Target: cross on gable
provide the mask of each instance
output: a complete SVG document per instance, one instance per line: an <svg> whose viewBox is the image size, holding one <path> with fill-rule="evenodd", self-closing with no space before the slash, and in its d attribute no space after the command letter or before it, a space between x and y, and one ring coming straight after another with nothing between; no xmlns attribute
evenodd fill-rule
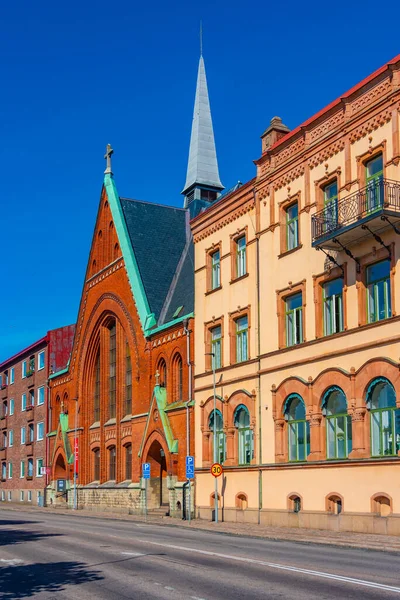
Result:
<svg viewBox="0 0 400 600"><path fill-rule="evenodd" d="M106 160L106 169L104 173L107 174L112 174L111 163L111 157L114 151L113 150L111 146L111 144L107 144L106 151L104 157Z"/></svg>

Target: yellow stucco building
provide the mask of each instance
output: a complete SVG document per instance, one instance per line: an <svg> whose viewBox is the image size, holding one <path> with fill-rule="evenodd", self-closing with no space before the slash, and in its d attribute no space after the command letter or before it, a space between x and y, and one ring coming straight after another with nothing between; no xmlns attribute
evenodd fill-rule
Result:
<svg viewBox="0 0 400 600"><path fill-rule="evenodd" d="M400 288L400 272L397 268L400 252L400 55L291 132L276 116L262 136L262 152L254 179L224 195L191 222L195 246L195 373L196 515L211 519L215 484L209 468L215 459L223 464L224 472L218 482L220 514L224 520L252 521L267 524L400 534ZM217 411L214 407L212 365L215 360ZM215 452L213 442L214 422L217 430Z"/></svg>

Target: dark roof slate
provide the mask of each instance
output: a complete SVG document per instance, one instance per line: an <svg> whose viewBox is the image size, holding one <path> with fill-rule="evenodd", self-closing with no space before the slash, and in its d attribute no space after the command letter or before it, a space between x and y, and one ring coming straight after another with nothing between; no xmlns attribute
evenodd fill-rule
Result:
<svg viewBox="0 0 400 600"><path fill-rule="evenodd" d="M175 318L181 317L194 311L194 247L192 239L187 249L173 289L171 298L163 322L167 323ZM174 317L175 312L181 307L182 308L178 315Z"/></svg>
<svg viewBox="0 0 400 600"><path fill-rule="evenodd" d="M186 210L132 199L120 198L121 205L130 239L138 266L150 309L155 315L157 322L164 304L183 251L186 244Z"/></svg>

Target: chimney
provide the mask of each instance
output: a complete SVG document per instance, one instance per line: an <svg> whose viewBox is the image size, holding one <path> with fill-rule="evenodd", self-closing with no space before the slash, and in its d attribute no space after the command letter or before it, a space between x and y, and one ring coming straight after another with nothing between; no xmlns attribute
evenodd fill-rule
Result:
<svg viewBox="0 0 400 600"><path fill-rule="evenodd" d="M273 146L276 142L287 134L290 130L287 126L282 123L282 119L277 116L272 118L269 126L261 136L262 142L262 151L263 153Z"/></svg>

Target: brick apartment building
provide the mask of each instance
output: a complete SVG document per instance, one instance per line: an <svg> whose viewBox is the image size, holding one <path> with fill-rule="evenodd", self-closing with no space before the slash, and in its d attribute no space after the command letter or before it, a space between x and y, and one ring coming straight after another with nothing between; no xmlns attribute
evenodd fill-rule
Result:
<svg viewBox="0 0 400 600"><path fill-rule="evenodd" d="M5 361L0 366L0 502L21 502L42 504L47 481L46 468L47 461L48 403L48 378L51 372L58 370L67 364L72 344L75 326L71 325L50 331L42 338Z"/></svg>

